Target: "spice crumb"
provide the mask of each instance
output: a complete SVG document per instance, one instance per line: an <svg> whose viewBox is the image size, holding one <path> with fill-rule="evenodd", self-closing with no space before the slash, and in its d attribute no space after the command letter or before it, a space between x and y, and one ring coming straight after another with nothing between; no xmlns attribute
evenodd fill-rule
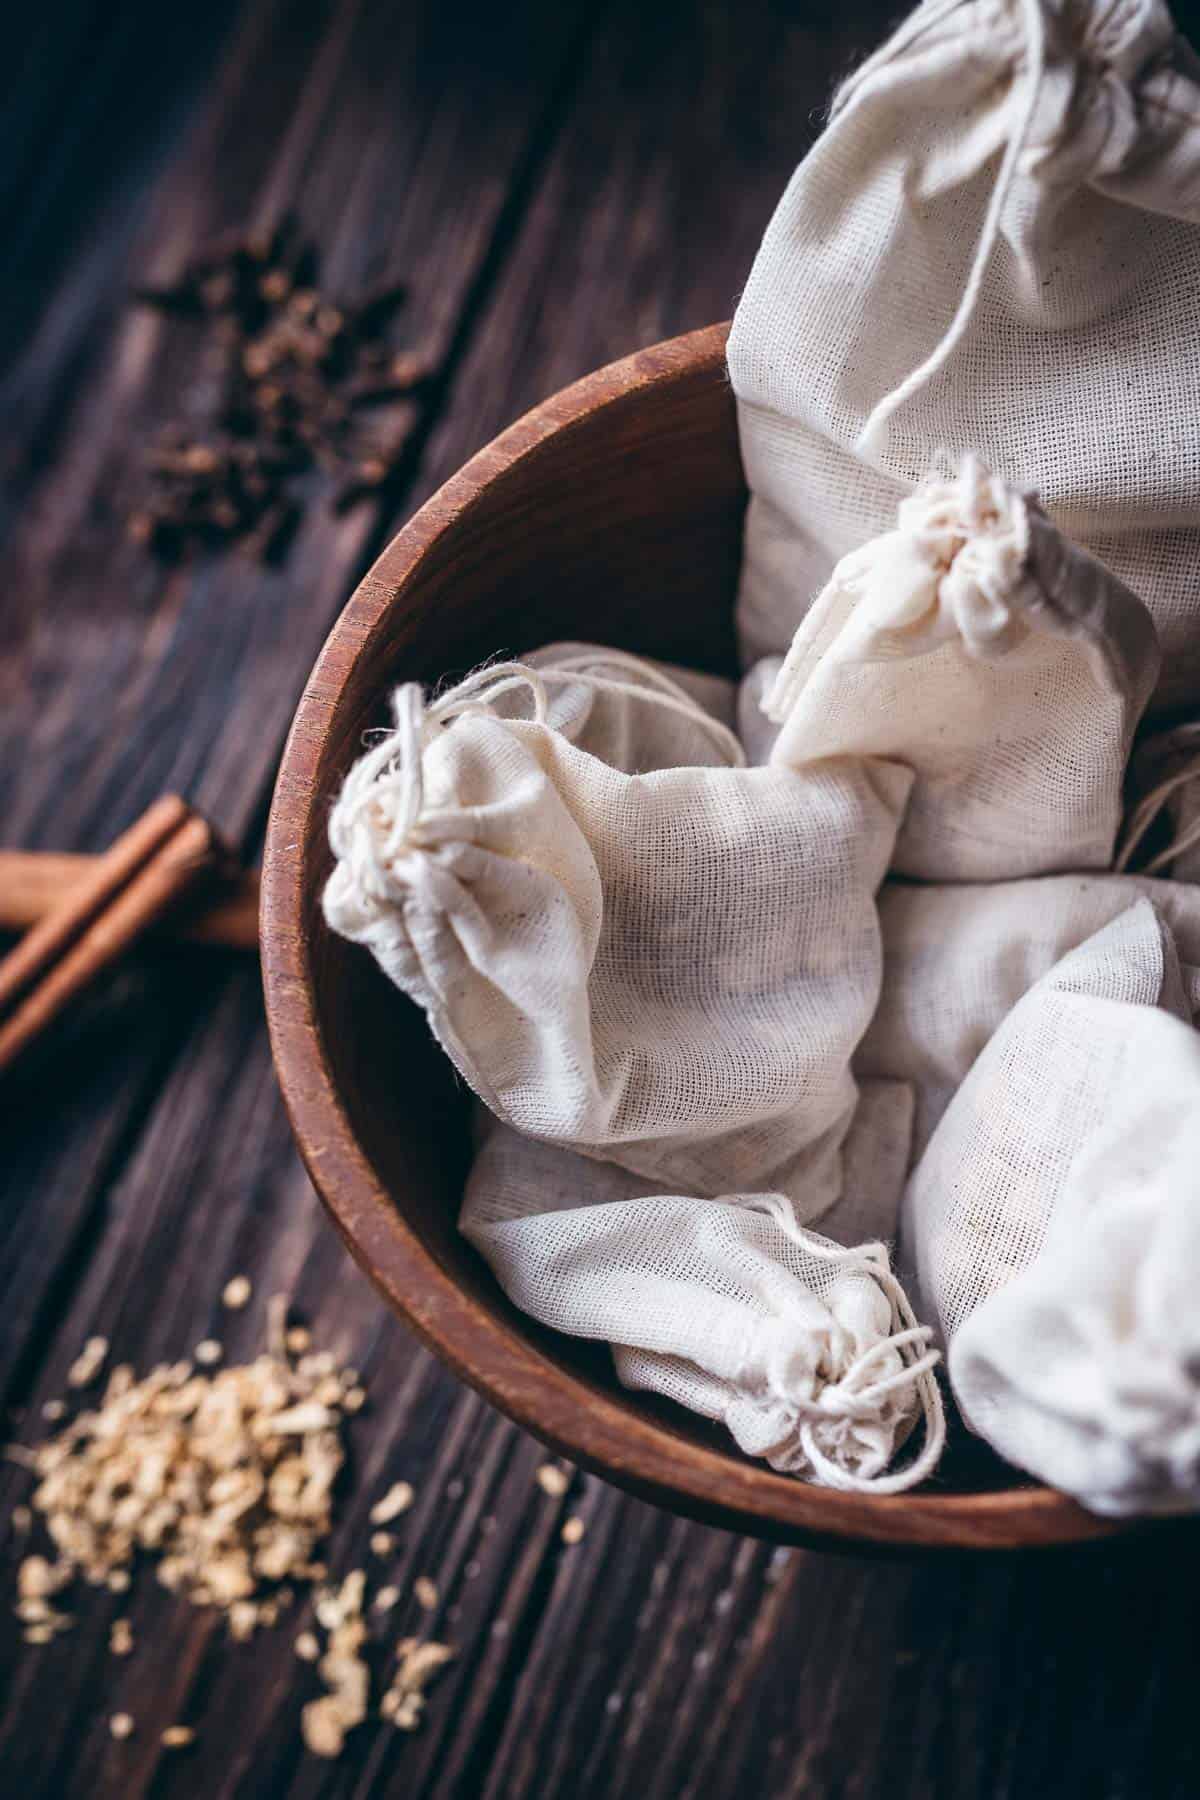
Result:
<svg viewBox="0 0 1200 1800"><path fill-rule="evenodd" d="M229 1310L239 1310L247 1304L252 1294L252 1283L246 1275L240 1274L231 1278L226 1284L222 1293L222 1303Z"/></svg>
<svg viewBox="0 0 1200 1800"><path fill-rule="evenodd" d="M65 1402L61 1399L50 1399L45 1402L41 1409L41 1417L50 1422L57 1421L64 1417L66 1410Z"/></svg>
<svg viewBox="0 0 1200 1800"><path fill-rule="evenodd" d="M320 1654L320 1647L317 1637L311 1632L306 1631L299 1634L295 1640L294 1645L295 1654L300 1660L308 1662L316 1661Z"/></svg>
<svg viewBox="0 0 1200 1800"><path fill-rule="evenodd" d="M289 1308L288 1296L282 1293L278 1293L270 1297L267 1307L267 1340L269 1353L275 1358L282 1359L287 1353L286 1336L286 1324Z"/></svg>
<svg viewBox="0 0 1200 1800"><path fill-rule="evenodd" d="M17 1580L18 1597L21 1602L45 1600L59 1592L71 1579L71 1570L60 1565L51 1563L47 1558L39 1555L32 1555L24 1559L19 1566Z"/></svg>
<svg viewBox="0 0 1200 1800"><path fill-rule="evenodd" d="M369 1541L369 1547L373 1555L383 1558L391 1554L395 1546L396 1540L393 1534L381 1530L372 1534Z"/></svg>
<svg viewBox="0 0 1200 1800"><path fill-rule="evenodd" d="M311 1335L307 1328L300 1326L287 1329L285 1343L288 1351L297 1355L302 1354L309 1349L311 1342Z"/></svg>
<svg viewBox="0 0 1200 1800"><path fill-rule="evenodd" d="M569 1545L577 1544L584 1537L586 1528L583 1519L577 1516L572 1516L564 1522L561 1533L562 1541Z"/></svg>
<svg viewBox="0 0 1200 1800"><path fill-rule="evenodd" d="M243 1599L233 1601L228 1610L228 1621L230 1632L235 1641L247 1641L252 1637L264 1610L251 1601ZM271 1621L264 1619L264 1624Z"/></svg>
<svg viewBox="0 0 1200 1800"><path fill-rule="evenodd" d="M39 1643L70 1627L71 1619L51 1606L52 1597L77 1578L120 1594L129 1589L135 1556L149 1553L160 1585L198 1604L219 1607L234 1638L244 1639L275 1622L284 1603L281 1581L323 1581L326 1570L315 1554L332 1527L333 1488L344 1463L339 1384L320 1356L308 1376L284 1356L259 1355L252 1363L205 1370L188 1361L158 1365L140 1380L128 1364L112 1368L100 1399L37 1449L17 1447L10 1453L39 1480L26 1520L41 1514L55 1547L55 1558L26 1557L18 1570L18 1617ZM134 1645L128 1621L119 1620L110 1629L111 1650L127 1656ZM91 1376L105 1342L90 1339L86 1350Z"/></svg>
<svg viewBox="0 0 1200 1800"><path fill-rule="evenodd" d="M135 1727L134 1720L128 1713L120 1712L113 1715L109 1721L109 1728L111 1736L117 1740L124 1740L131 1736Z"/></svg>
<svg viewBox="0 0 1200 1800"><path fill-rule="evenodd" d="M93 1336L86 1341L84 1347L67 1372L67 1386L81 1388L90 1385L98 1374L108 1354L108 1340L99 1336Z"/></svg>
<svg viewBox="0 0 1200 1800"><path fill-rule="evenodd" d="M185 1747L194 1742L195 1732L193 1728L185 1725L176 1724L168 1727L162 1732L160 1740L164 1747L171 1748L178 1748Z"/></svg>
<svg viewBox="0 0 1200 1800"><path fill-rule="evenodd" d="M433 1610L437 1606L439 1598L439 1592L435 1583L429 1577L421 1576L414 1581L413 1588L414 1596L421 1607L426 1610Z"/></svg>
<svg viewBox="0 0 1200 1800"><path fill-rule="evenodd" d="M193 1354L196 1363L205 1367L214 1365L221 1360L223 1353L223 1346L215 1339L205 1339L196 1345Z"/></svg>
<svg viewBox="0 0 1200 1800"><path fill-rule="evenodd" d="M398 1729L411 1732L418 1728L425 1708L427 1688L441 1668L457 1654L451 1646L430 1640L406 1638L397 1645L397 1668L391 1685L382 1698L379 1712Z"/></svg>
<svg viewBox="0 0 1200 1800"><path fill-rule="evenodd" d="M357 1413L363 1406L367 1397L364 1388L355 1386L345 1391L341 1403L344 1411L348 1413Z"/></svg>
<svg viewBox="0 0 1200 1800"><path fill-rule="evenodd" d="M393 1485L383 1497L371 1508L369 1516L372 1523L379 1525L386 1524L408 1510L414 1500L414 1491L410 1484L402 1480Z"/></svg>
<svg viewBox="0 0 1200 1800"><path fill-rule="evenodd" d="M400 1591L395 1585L383 1585L377 1592L372 1603L375 1610L388 1611L392 1609L400 1598Z"/></svg>
<svg viewBox="0 0 1200 1800"><path fill-rule="evenodd" d="M342 1752L346 1734L335 1695L329 1694L309 1703L302 1709L301 1722L302 1735L308 1749L316 1755L329 1759L336 1759Z"/></svg>
<svg viewBox="0 0 1200 1800"><path fill-rule="evenodd" d="M318 1673L328 1692L305 1706L300 1719L304 1743L314 1754L330 1758L339 1756L347 1732L366 1720L369 1708L370 1670L361 1653L368 1634L362 1615L365 1581L364 1570L352 1570L337 1589L327 1589L318 1596L314 1606L319 1620L329 1634L326 1649L318 1664Z"/></svg>
<svg viewBox="0 0 1200 1800"><path fill-rule="evenodd" d="M540 1466L536 1473L536 1480L544 1492L552 1497L563 1497L570 1487L570 1472L555 1464L547 1463Z"/></svg>

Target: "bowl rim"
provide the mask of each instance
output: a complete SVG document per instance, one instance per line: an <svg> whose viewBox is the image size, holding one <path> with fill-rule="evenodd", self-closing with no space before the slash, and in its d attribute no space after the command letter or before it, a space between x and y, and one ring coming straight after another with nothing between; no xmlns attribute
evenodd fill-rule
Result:
<svg viewBox="0 0 1200 1800"><path fill-rule="evenodd" d="M314 832L324 832L328 797L315 787L322 747L355 659L403 595L426 553L494 483L502 482L549 438L634 395L693 376L725 382L726 323L658 343L596 371L540 403L470 459L397 533L356 588L326 640L299 702L281 759L266 833L260 921L264 998L273 1055L290 1123L313 1184L356 1260L421 1341L495 1407L572 1461L670 1510L757 1536L847 1550L1009 1548L1075 1544L1129 1530L1136 1522L1095 1517L1063 1494L1043 1486L964 1492L916 1491L893 1496L864 1495L808 1484L675 1433L667 1423L629 1411L582 1381L463 1289L415 1233L372 1169L336 1088L317 1013L304 908L304 854Z"/></svg>

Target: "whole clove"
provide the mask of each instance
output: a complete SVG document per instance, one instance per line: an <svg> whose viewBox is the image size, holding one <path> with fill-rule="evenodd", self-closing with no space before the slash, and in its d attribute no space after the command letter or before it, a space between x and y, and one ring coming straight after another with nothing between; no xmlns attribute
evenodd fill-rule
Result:
<svg viewBox="0 0 1200 1800"><path fill-rule="evenodd" d="M411 401L429 380L427 366L411 352L396 351L386 336L407 295L403 284L391 282L353 301L337 300L318 289L319 253L290 214L267 235L225 236L193 256L173 283L135 288L132 299L169 316L203 321L212 328L223 358L216 402L207 428L200 432L175 424L146 456L150 487L128 519L129 536L166 561L200 547L221 548L236 543L249 555L268 564L284 559L303 515L313 470L337 483L331 501L338 513L380 492L401 466L405 433L381 440L364 432L359 413Z"/></svg>

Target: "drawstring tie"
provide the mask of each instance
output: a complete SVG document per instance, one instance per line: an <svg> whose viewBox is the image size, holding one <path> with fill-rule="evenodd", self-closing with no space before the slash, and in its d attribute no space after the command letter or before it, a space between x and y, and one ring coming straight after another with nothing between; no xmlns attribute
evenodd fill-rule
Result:
<svg viewBox="0 0 1200 1800"><path fill-rule="evenodd" d="M436 840L435 821L423 818L425 803L423 752L441 728L466 715L493 716L493 705L506 693L526 688L532 697L532 722L548 724L549 683L579 681L599 691L643 699L688 718L709 734L731 767L746 767L746 755L734 733L707 712L672 678L633 655L617 651L566 655L554 665L538 668L516 661L485 665L439 698L427 703L419 683L404 683L392 695L393 730L384 732L350 770L332 813L329 831L332 850L360 893L382 902L394 896L395 870L408 851L429 848ZM637 681L596 673L597 667L629 671ZM406 885L413 871L406 869Z"/></svg>
<svg viewBox="0 0 1200 1800"><path fill-rule="evenodd" d="M1030 515L1037 501L992 475L975 455L967 454L956 476L933 480L900 502L896 529L843 556L830 577L830 588L854 597L861 633L842 648L844 656L922 655L947 642L960 641L967 655L984 662L1003 658L1029 634L1026 581L1030 542ZM812 673L814 662L807 621L799 626L793 645L760 705L764 714L774 722L786 725Z"/></svg>
<svg viewBox="0 0 1200 1800"><path fill-rule="evenodd" d="M843 1490L874 1494L903 1492L927 1478L940 1459L946 1440L945 1409L935 1371L942 1354L932 1345L933 1329L919 1323L903 1287L891 1269L887 1246L878 1241L847 1249L798 1226L790 1203L782 1195L762 1195L743 1201L747 1208L768 1215L805 1254L845 1266L847 1274L864 1274L874 1281L890 1305L890 1332L860 1353L839 1377L808 1396L793 1389L778 1394L809 1466L824 1484ZM924 1441L918 1454L902 1468L889 1473L859 1474L829 1455L821 1440L829 1441L830 1427L884 1424L884 1404L916 1395L924 1422ZM872 1374L878 1363L898 1356L902 1366L880 1375Z"/></svg>
<svg viewBox="0 0 1200 1800"><path fill-rule="evenodd" d="M1026 47L1026 82L1015 126L1006 147L995 186L990 197L972 264L955 314L935 350L872 408L855 444L855 451L878 467L886 439L886 426L896 411L929 383L958 347L970 325L999 236L1002 218L1036 114L1046 66L1046 29L1041 0L1019 0ZM913 38L948 15L953 7L949 4L920 13L879 52L840 91L834 111L840 111L870 90L872 76L912 42Z"/></svg>

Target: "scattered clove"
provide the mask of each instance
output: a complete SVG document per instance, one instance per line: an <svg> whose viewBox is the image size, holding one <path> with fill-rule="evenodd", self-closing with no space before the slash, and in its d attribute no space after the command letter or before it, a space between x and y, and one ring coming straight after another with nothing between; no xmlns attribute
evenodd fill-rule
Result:
<svg viewBox="0 0 1200 1800"><path fill-rule="evenodd" d="M203 320L217 332L224 360L216 407L202 434L175 427L148 453L149 493L128 518L128 535L163 560L174 561L192 550L237 544L248 556L266 565L283 562L298 529L314 471L337 481L333 507L339 513L383 490L403 464L405 433L378 442L364 435L357 414L409 401L428 381L428 369L412 352L396 352L384 338L407 295L403 284L389 283L352 302L337 302L317 288L319 253L290 214L268 235L225 237L192 258L174 283L134 289L133 300L170 316Z"/></svg>

